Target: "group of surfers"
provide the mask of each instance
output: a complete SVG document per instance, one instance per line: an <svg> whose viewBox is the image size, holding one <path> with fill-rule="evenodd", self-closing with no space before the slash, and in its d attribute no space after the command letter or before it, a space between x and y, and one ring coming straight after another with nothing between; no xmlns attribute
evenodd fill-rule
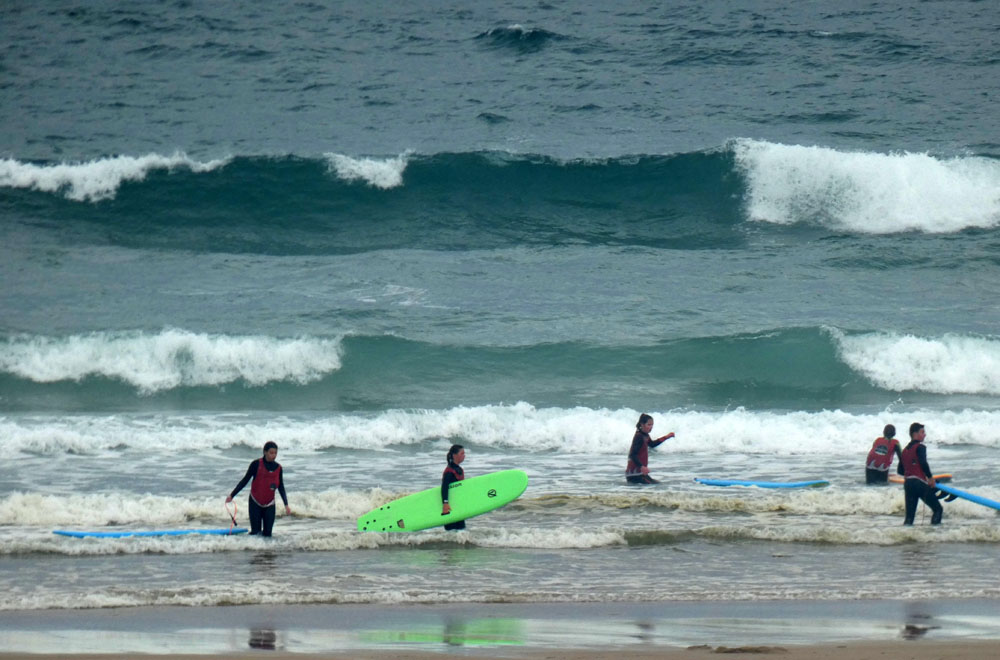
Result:
<svg viewBox="0 0 1000 660"><path fill-rule="evenodd" d="M919 501L924 501L932 511L931 524L940 524L943 513L934 477L927 463L925 441L925 425L915 422L909 428L910 442L901 450L899 441L895 439L896 429L890 424L885 426L882 436L875 440L868 455L866 467L866 484L888 484L889 470L895 456L899 457L897 473L904 476L905 525L912 525ZM276 462L277 444L269 441L264 446L263 456L251 462L244 476L226 499L227 504L249 483L251 483L248 511L252 535L271 536L276 510L276 493L282 498L286 514L290 514L281 466ZM653 440L650 434L655 423L651 415L643 413L639 418L629 451L626 472L626 482L640 484L654 484L659 482L649 475L648 452L676 435L672 432ZM455 444L449 448L441 485L442 515L450 514L449 491L451 484L464 479L464 471L460 464L466 459L463 445ZM447 530L465 529L465 520L444 525Z"/></svg>
<svg viewBox="0 0 1000 660"><path fill-rule="evenodd" d="M904 525L912 525L919 501L924 501L932 511L931 524L940 524L943 516L943 508L939 501L943 494L939 494L934 477L927 462L924 440L927 435L923 424L914 421L909 428L910 442L901 450L899 441L895 438L896 430L893 424L884 426L883 435L874 441L867 458L866 469L866 484L884 484L888 482L888 474L894 458L898 456L897 473L904 476L904 490L905 508Z"/></svg>
<svg viewBox="0 0 1000 660"><path fill-rule="evenodd" d="M280 496L284 504L286 516L291 514L284 483L282 466L276 461L278 449L276 442L268 441L263 448L263 456L251 462L243 477L226 499L227 505L249 483L251 484L248 502L248 516L250 523L250 535L271 536L276 515L276 494ZM447 456L447 464L442 477L442 516L451 513L448 498L451 484L464 479L464 471L461 465L465 457L463 445L453 444L449 450ZM465 521L461 520L444 525L445 530L459 530L465 528Z"/></svg>

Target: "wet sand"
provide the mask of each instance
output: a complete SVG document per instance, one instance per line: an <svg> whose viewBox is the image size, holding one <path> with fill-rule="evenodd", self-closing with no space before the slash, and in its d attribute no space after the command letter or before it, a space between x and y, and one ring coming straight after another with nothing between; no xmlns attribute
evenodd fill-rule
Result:
<svg viewBox="0 0 1000 660"><path fill-rule="evenodd" d="M461 653L481 660L596 660L606 658L629 660L705 660L711 658L780 658L784 660L921 660L979 660L996 656L1000 648L997 642L923 642L916 644L898 643L858 643L829 646L761 646L676 649L630 649L608 648L599 650L559 649L532 650L505 652ZM267 653L265 657L277 660L310 660L324 658L351 658L359 660L429 660L447 655L448 651L416 651L369 650L318 654L302 654L286 652ZM249 650L245 652L204 656L180 655L175 657L185 660L204 658L223 660L252 657L262 657L259 651ZM7 660L55 660L65 658L66 654L52 655L15 654L0 652L0 658ZM83 656L91 660L120 660L129 654L99 654Z"/></svg>
<svg viewBox="0 0 1000 660"><path fill-rule="evenodd" d="M982 599L926 602L882 601L659 602L653 603L413 605L402 606L338 605L175 607L0 612L0 660L74 657L105 658L147 656L224 659L228 657L414 659L448 656L569 660L613 657L630 659L663 658L681 660L727 657L768 657L853 660L955 660L1000 656L1000 601Z"/></svg>

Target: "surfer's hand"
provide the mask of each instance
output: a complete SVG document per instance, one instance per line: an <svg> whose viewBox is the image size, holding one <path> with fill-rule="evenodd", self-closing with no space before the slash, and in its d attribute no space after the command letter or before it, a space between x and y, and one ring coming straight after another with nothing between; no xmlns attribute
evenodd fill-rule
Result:
<svg viewBox="0 0 1000 660"><path fill-rule="evenodd" d="M232 496L227 496L225 503L231 503L233 499Z"/></svg>
<svg viewBox="0 0 1000 660"><path fill-rule="evenodd" d="M450 513L450 507L449 503L445 502L446 503L443 503L442 515L446 515Z"/></svg>
<svg viewBox="0 0 1000 660"><path fill-rule="evenodd" d="M928 479L928 485L932 488L936 487L936 482L933 476Z"/></svg>
<svg viewBox="0 0 1000 660"><path fill-rule="evenodd" d="M285 511L286 515L291 515L291 511L289 506L287 504L285 507Z"/></svg>
<svg viewBox="0 0 1000 660"><path fill-rule="evenodd" d="M649 473L649 469L647 466L643 466L641 469L641 473L645 475L648 475Z"/></svg>
<svg viewBox="0 0 1000 660"><path fill-rule="evenodd" d="M671 438L675 437L675 432L671 432L666 435L658 439L658 441L664 441Z"/></svg>

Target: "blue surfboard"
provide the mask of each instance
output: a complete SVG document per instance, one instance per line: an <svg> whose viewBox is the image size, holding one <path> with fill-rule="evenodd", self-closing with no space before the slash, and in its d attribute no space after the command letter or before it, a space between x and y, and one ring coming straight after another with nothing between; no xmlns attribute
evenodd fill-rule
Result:
<svg viewBox="0 0 1000 660"><path fill-rule="evenodd" d="M936 487L945 492L981 505L998 510L1000 510L1000 502L995 501L985 497L977 495L946 485L938 483Z"/></svg>
<svg viewBox="0 0 1000 660"><path fill-rule="evenodd" d="M232 535L246 533L247 528L236 528L230 529L226 528L214 529L159 530L143 531L127 531L107 532L85 531L54 530L53 533L59 535L80 538L90 537L99 538L149 537L162 536L175 536L195 534L208 535Z"/></svg>
<svg viewBox="0 0 1000 660"><path fill-rule="evenodd" d="M693 480L704 485L715 486L737 486L767 488L796 488L819 487L829 486L829 482L825 480L802 481L790 482L778 482L747 480L715 479L710 479L696 478Z"/></svg>

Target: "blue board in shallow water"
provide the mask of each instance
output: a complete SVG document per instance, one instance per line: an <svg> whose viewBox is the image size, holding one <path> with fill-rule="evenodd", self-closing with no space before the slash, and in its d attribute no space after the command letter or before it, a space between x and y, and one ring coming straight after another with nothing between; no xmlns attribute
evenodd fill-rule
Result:
<svg viewBox="0 0 1000 660"><path fill-rule="evenodd" d="M819 487L829 486L829 482L825 480L799 481L793 482L777 482L746 480L710 479L694 478L695 481L702 484L712 486L738 486L768 488L796 488Z"/></svg>
<svg viewBox="0 0 1000 660"><path fill-rule="evenodd" d="M993 509L1000 510L1000 502L995 501L982 496L977 495L949 486L941 484L936 484L937 488L947 493L982 505Z"/></svg>
<svg viewBox="0 0 1000 660"><path fill-rule="evenodd" d="M232 535L246 533L247 528L196 529L174 530L128 531L106 532L80 531L54 530L54 534L79 538L90 537L105 538L143 537L166 536L175 536L196 534L207 535Z"/></svg>

